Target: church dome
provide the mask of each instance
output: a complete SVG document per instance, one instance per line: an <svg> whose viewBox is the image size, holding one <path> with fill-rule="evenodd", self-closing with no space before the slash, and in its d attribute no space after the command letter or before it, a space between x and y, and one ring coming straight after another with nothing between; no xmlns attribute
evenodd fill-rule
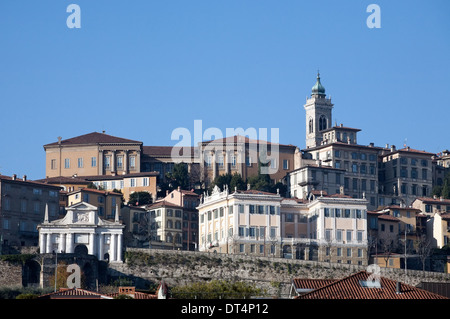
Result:
<svg viewBox="0 0 450 319"><path fill-rule="evenodd" d="M312 94L319 95L325 95L325 89L321 83L320 80L320 75L318 72L317 76L317 80L315 84L312 88Z"/></svg>

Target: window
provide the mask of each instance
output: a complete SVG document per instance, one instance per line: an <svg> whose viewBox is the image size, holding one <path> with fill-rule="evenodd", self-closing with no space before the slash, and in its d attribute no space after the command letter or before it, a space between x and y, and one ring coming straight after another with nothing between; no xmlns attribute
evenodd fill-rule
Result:
<svg viewBox="0 0 450 319"><path fill-rule="evenodd" d="M219 167L223 167L224 165L224 157L223 155L219 155L218 158L218 163Z"/></svg>
<svg viewBox="0 0 450 319"><path fill-rule="evenodd" d="M252 160L250 156L247 156L246 159L246 166L250 167L251 165L252 167Z"/></svg>
<svg viewBox="0 0 450 319"><path fill-rule="evenodd" d="M273 205L269 206L269 211L270 215L274 215L275 213L275 206L271 206Z"/></svg>
<svg viewBox="0 0 450 319"><path fill-rule="evenodd" d="M22 199L21 202L21 212L24 212L24 214L27 210L27 201L26 199Z"/></svg>
<svg viewBox="0 0 450 319"><path fill-rule="evenodd" d="M78 158L78 168L83 168L83 158Z"/></svg>
<svg viewBox="0 0 450 319"><path fill-rule="evenodd" d="M347 230L346 233L346 239L348 242L352 241L352 230Z"/></svg>
<svg viewBox="0 0 450 319"><path fill-rule="evenodd" d="M91 157L91 167L96 167L97 165L97 158L95 157Z"/></svg>
<svg viewBox="0 0 450 319"><path fill-rule="evenodd" d="M341 217L341 209L340 208L336 208L335 211L335 217L337 217L337 218Z"/></svg>
<svg viewBox="0 0 450 319"><path fill-rule="evenodd" d="M336 240L338 241L342 241L342 230L338 229L337 231L336 229Z"/></svg>
<svg viewBox="0 0 450 319"><path fill-rule="evenodd" d="M351 248L347 248L347 257L351 257L352 255L352 253Z"/></svg>
<svg viewBox="0 0 450 319"><path fill-rule="evenodd" d="M136 179L135 178L131 178L130 181L130 187L136 187Z"/></svg>
<svg viewBox="0 0 450 319"><path fill-rule="evenodd" d="M40 209L40 202L34 202L34 211L35 213L39 213Z"/></svg>
<svg viewBox="0 0 450 319"><path fill-rule="evenodd" d="M110 168L111 158L110 156L105 156L105 168L108 169Z"/></svg>
<svg viewBox="0 0 450 319"><path fill-rule="evenodd" d="M206 156L205 165L207 167L211 167L212 159L212 157L210 156Z"/></svg>
<svg viewBox="0 0 450 319"><path fill-rule="evenodd" d="M149 180L149 178L143 178L143 186L148 186Z"/></svg>
<svg viewBox="0 0 450 319"><path fill-rule="evenodd" d="M426 180L427 178L427 169L422 169L422 179Z"/></svg>
<svg viewBox="0 0 450 319"><path fill-rule="evenodd" d="M236 155L232 155L231 158L231 163L232 167L235 167L236 165Z"/></svg>
<svg viewBox="0 0 450 319"><path fill-rule="evenodd" d="M344 209L344 217L346 218L350 218L350 209Z"/></svg>
<svg viewBox="0 0 450 319"><path fill-rule="evenodd" d="M117 156L117 168L121 168L119 169L123 168L123 156Z"/></svg>
<svg viewBox="0 0 450 319"><path fill-rule="evenodd" d="M240 213L244 213L244 205L243 204L239 204L238 207L239 214Z"/></svg>
<svg viewBox="0 0 450 319"><path fill-rule="evenodd" d="M321 131L327 129L327 120L325 116L323 115L321 115L319 119L319 131Z"/></svg>
<svg viewBox="0 0 450 319"><path fill-rule="evenodd" d="M283 161L283 169L288 170L289 168L289 160L285 159Z"/></svg>
<svg viewBox="0 0 450 319"><path fill-rule="evenodd" d="M249 210L250 214L254 214L255 212L255 205L249 205Z"/></svg>
<svg viewBox="0 0 450 319"><path fill-rule="evenodd" d="M130 159L130 168L134 169L136 166L136 158L135 156L131 156Z"/></svg>
<svg viewBox="0 0 450 319"><path fill-rule="evenodd" d="M64 161L64 167L65 169L69 169L70 167L70 159L66 158Z"/></svg>
<svg viewBox="0 0 450 319"><path fill-rule="evenodd" d="M276 236L276 227L271 227L270 230L270 237L275 238Z"/></svg>
<svg viewBox="0 0 450 319"><path fill-rule="evenodd" d="M57 169L57 166L56 159L52 159L51 162L51 169Z"/></svg>
<svg viewBox="0 0 450 319"><path fill-rule="evenodd" d="M358 242L362 242L363 240L363 231L357 231L357 240Z"/></svg>
<svg viewBox="0 0 450 319"><path fill-rule="evenodd" d="M272 159L270 162L270 166L272 169L276 169L278 167L277 162L277 160L276 159Z"/></svg>

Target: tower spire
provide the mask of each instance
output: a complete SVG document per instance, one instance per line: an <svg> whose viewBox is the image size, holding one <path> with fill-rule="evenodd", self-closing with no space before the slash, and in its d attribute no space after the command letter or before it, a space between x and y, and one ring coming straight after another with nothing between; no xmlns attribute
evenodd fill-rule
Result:
<svg viewBox="0 0 450 319"><path fill-rule="evenodd" d="M321 83L320 80L320 75L319 68L317 72L316 82L314 86L312 88L312 95L315 95L323 97L325 96L325 89Z"/></svg>

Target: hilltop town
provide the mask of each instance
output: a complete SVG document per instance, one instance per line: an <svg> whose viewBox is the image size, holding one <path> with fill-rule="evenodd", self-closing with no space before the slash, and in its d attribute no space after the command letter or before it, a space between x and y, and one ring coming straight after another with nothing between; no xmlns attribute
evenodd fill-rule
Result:
<svg viewBox="0 0 450 319"><path fill-rule="evenodd" d="M381 276L374 269L394 269L407 273L438 273L443 275L441 282L448 281L448 241L450 234L450 151L435 154L406 145L402 147L357 144L361 130L333 122L332 112L334 105L327 95L319 74L304 105L306 120L304 148L261 139L253 134L239 134L201 142L191 146L163 146L145 145L140 141L110 135L105 132L88 132L79 136L58 139L43 145L46 161L41 180L31 180L24 176L0 176L0 256L28 256L15 283L0 275L0 286L17 285L56 288L55 268L50 267L59 261L77 263L75 256L86 256L81 266L88 287L74 287L79 290L96 287L91 282L108 281L100 268L106 265L121 267L137 251L149 251L160 254L178 252L227 258L261 258L261 263L270 260L311 263L318 267L342 266L359 271L343 274L338 278L292 278L289 297L298 299L371 298L438 299L446 296ZM161 281L149 299L168 296L167 283ZM93 297L111 299L116 292L108 295L91 292ZM120 293L139 297L134 287L130 291L123 288ZM2 268L13 257L0 259ZM61 299L68 290L62 290L58 295ZM57 295L45 294L46 299Z"/></svg>

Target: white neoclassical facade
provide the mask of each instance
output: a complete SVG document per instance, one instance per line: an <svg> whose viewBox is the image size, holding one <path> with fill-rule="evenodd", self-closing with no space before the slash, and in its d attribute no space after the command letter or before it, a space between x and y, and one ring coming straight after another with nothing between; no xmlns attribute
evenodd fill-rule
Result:
<svg viewBox="0 0 450 319"><path fill-rule="evenodd" d="M122 254L123 230L125 226L120 223L117 214L114 222L105 220L98 217L97 211L97 207L84 202L81 202L66 208L67 212L64 218L49 222L48 219L47 209L45 215L44 222L38 226L40 251L42 254L55 252L60 253L74 253L79 245L83 249L87 249L87 254L94 255L100 260L105 260L109 259L110 262L122 262Z"/></svg>

